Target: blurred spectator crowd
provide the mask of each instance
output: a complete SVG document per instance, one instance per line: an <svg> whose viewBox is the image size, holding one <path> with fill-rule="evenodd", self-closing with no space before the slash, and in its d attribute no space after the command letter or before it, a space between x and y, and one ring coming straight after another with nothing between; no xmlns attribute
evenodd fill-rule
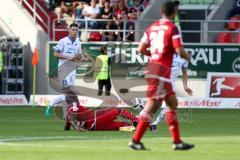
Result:
<svg viewBox="0 0 240 160"><path fill-rule="evenodd" d="M79 36L82 40L87 38L87 40L94 41L122 41L124 36L126 41L134 41L134 37L135 21L143 11L149 3L149 0L49 0L49 9L54 10L58 7L57 18L57 26L66 22L62 21L63 14L67 14L79 25L79 29L83 29L85 28L89 29L100 30L98 31L84 33L84 30L81 32L79 32ZM126 30L125 36L120 30ZM102 19L99 21L95 20L97 19Z"/></svg>

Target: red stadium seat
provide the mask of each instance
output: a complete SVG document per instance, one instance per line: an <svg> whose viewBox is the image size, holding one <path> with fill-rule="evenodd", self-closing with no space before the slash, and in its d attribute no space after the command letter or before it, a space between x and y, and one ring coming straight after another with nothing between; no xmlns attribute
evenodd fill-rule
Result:
<svg viewBox="0 0 240 160"><path fill-rule="evenodd" d="M240 16L239 15L235 15L237 16L234 16L229 19L230 21L228 23L228 29L231 30L235 30L240 29L240 22L231 22L234 21L239 21L240 20Z"/></svg>
<svg viewBox="0 0 240 160"><path fill-rule="evenodd" d="M102 40L102 36L100 32L91 32L89 40L92 41L101 41Z"/></svg>
<svg viewBox="0 0 240 160"><path fill-rule="evenodd" d="M240 31L239 29L239 33L235 33L234 38L234 43L240 43Z"/></svg>
<svg viewBox="0 0 240 160"><path fill-rule="evenodd" d="M230 32L222 32L218 34L217 38L216 42L217 40L217 43L232 43L232 36Z"/></svg>

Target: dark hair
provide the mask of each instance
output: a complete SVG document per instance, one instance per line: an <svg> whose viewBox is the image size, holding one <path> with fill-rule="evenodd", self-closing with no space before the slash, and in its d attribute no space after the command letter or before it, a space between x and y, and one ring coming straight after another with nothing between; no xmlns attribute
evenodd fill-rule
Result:
<svg viewBox="0 0 240 160"><path fill-rule="evenodd" d="M174 2L175 6L179 6L180 5L180 1L176 0Z"/></svg>
<svg viewBox="0 0 240 160"><path fill-rule="evenodd" d="M75 103L79 104L79 101L77 95L72 91L70 91L66 93L66 100L68 104L72 104L73 102L77 102Z"/></svg>
<svg viewBox="0 0 240 160"><path fill-rule="evenodd" d="M100 49L101 54L106 54L107 53L107 49L106 46L102 46Z"/></svg>
<svg viewBox="0 0 240 160"><path fill-rule="evenodd" d="M98 4L98 0L94 0L96 4L97 2ZM91 4L92 0L90 0L90 2Z"/></svg>
<svg viewBox="0 0 240 160"><path fill-rule="evenodd" d="M175 5L173 1L167 0L163 3L161 10L161 13L167 16L167 17L171 16L175 14Z"/></svg>
<svg viewBox="0 0 240 160"><path fill-rule="evenodd" d="M78 24L74 23L72 23L71 25L70 23L70 28L73 27L77 27L78 29Z"/></svg>

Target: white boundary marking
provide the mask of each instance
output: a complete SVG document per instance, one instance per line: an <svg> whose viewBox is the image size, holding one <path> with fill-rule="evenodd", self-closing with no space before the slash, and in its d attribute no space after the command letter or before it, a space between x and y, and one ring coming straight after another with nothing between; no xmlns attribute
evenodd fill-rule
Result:
<svg viewBox="0 0 240 160"><path fill-rule="evenodd" d="M24 141L39 140L43 140L54 139L52 140L59 139L85 139L88 137L84 136L51 136L47 137L22 137L6 138L0 137L0 144L1 142L16 141Z"/></svg>
<svg viewBox="0 0 240 160"><path fill-rule="evenodd" d="M90 146L78 145L71 145L55 144L45 144L39 143L35 144L23 143L14 143L4 142L0 142L0 147L3 146L14 146L27 147L31 147L48 148L58 148L67 149L65 148L70 149L77 149L75 150L84 149L91 148L94 146L88 147ZM120 146L116 147L117 146L113 147L109 146L109 147L104 146L104 148L110 150L126 150L129 148L125 147L118 147ZM100 146L96 147L95 145L95 148L102 148L103 146Z"/></svg>
<svg viewBox="0 0 240 160"><path fill-rule="evenodd" d="M73 145L55 144L45 144L42 142L37 141L36 143L30 143L27 141L36 140L45 140L52 139L50 140L63 139L70 139L68 140L74 139L81 140L88 139L88 137L84 136L54 136L50 137L24 137L6 138L0 137L0 147L3 146L16 146L27 147L31 147L50 148L62 148L67 149L65 148L74 149L85 149L89 148L89 146L79 145ZM128 148L126 147L108 147L104 146L105 149L116 150L125 150ZM118 139L120 138L112 138L109 140L113 140ZM101 147L102 149L102 146L98 146L100 147L95 147L97 148ZM92 139L95 140L100 140L98 139ZM12 142L12 141L16 141L17 142ZM110 139L105 139L108 140Z"/></svg>

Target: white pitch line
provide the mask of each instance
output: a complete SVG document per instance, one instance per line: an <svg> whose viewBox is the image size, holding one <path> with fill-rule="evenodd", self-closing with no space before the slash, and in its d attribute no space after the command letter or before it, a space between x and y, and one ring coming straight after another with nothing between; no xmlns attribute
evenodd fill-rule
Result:
<svg viewBox="0 0 240 160"><path fill-rule="evenodd" d="M0 137L0 142L4 142L17 141L23 141L40 140L48 140L63 139L68 140L66 139L71 139L88 140L102 140L100 141L104 140L108 141L109 140L124 139L128 139L127 138L114 136L114 137L105 136L101 136L101 139L98 138L100 137L94 136L96 137L80 136L50 136L46 137L42 136L44 137L39 136L33 137L25 136L22 136L18 137L8 138Z"/></svg>
<svg viewBox="0 0 240 160"><path fill-rule="evenodd" d="M81 136L53 136L51 137L24 137L8 138L0 138L0 142L15 141L26 141L37 140L41 140L56 139L87 139L87 137Z"/></svg>
<svg viewBox="0 0 240 160"><path fill-rule="evenodd" d="M0 142L0 146L14 146L27 147L31 147L48 148L56 148L67 149L65 148L70 149L78 149L76 150L83 149L88 149L91 147L87 146L89 147L80 144L78 145L67 145L57 144L53 145L45 144L37 144L21 143L16 143L4 142ZM126 144L126 147L118 147L120 146L110 147L103 146L95 147L96 148L103 148L107 150L127 150L128 148ZM93 146L90 148L94 148Z"/></svg>

